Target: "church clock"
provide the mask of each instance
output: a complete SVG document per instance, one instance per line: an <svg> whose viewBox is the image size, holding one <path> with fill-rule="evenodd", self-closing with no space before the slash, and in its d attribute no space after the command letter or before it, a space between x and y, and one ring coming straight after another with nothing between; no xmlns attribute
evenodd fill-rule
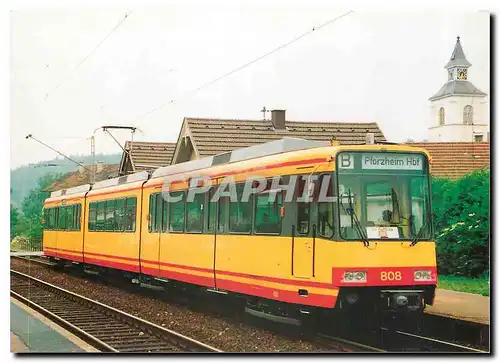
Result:
<svg viewBox="0 0 500 363"><path fill-rule="evenodd" d="M467 78L467 69L460 69L460 67L457 71L457 78L460 80L466 80Z"/></svg>

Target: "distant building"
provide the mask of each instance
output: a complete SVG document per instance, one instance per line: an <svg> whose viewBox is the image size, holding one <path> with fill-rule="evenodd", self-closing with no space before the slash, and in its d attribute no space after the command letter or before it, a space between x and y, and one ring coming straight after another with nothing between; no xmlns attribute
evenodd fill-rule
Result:
<svg viewBox="0 0 500 363"><path fill-rule="evenodd" d="M121 175L124 175L141 171L151 171L163 166L170 165L176 144L171 142L152 142L126 141L124 149L127 151L122 154L119 170Z"/></svg>
<svg viewBox="0 0 500 363"><path fill-rule="evenodd" d="M448 77L447 82L429 100L431 104L431 122L428 132L428 141L433 142L476 142L489 141L489 107L487 94L475 87L468 79L468 70L471 65L466 58L458 36L450 61L445 66Z"/></svg>
<svg viewBox="0 0 500 363"><path fill-rule="evenodd" d="M226 119L194 118L186 117L183 121L172 159L172 164L182 163L191 160L219 154L237 149L288 137L317 141L330 141L333 137L342 144L365 144L367 133L373 133L376 142L386 142L384 135L376 123L316 122L290 121L286 120L286 110L271 110L271 120L244 120Z"/></svg>
<svg viewBox="0 0 500 363"><path fill-rule="evenodd" d="M92 166L87 166L83 167L79 167L78 170L71 172L65 174L46 188L46 191L52 191L71 188L77 186L91 183ZM96 168L96 181L99 181L111 178L117 177L119 173L119 165L116 164L112 165L106 165L101 163L97 163Z"/></svg>
<svg viewBox="0 0 500 363"><path fill-rule="evenodd" d="M316 122L287 121L285 110L272 110L271 115L271 120L248 120L197 118L185 117L176 143L131 142L127 140L120 165L120 176L143 170L152 170L160 167L224 153L233 150L287 137L318 141L329 141L335 138L342 144L365 144L367 133L372 133L376 142L386 142L385 137L376 123Z"/></svg>

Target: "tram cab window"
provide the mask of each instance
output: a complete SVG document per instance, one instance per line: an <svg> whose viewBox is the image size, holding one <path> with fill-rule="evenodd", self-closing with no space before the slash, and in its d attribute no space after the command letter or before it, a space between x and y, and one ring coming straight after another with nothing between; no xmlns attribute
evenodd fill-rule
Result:
<svg viewBox="0 0 500 363"><path fill-rule="evenodd" d="M169 202L169 231L174 232L184 232L184 223L185 207L184 192L170 192L172 199L180 199L179 201L173 202Z"/></svg>
<svg viewBox="0 0 500 363"><path fill-rule="evenodd" d="M203 228L203 211L205 195L202 193L198 193L194 195L194 196L192 201L186 201L186 232L202 232Z"/></svg>
<svg viewBox="0 0 500 363"><path fill-rule="evenodd" d="M243 192L244 184L237 184L236 187L237 201L231 201L229 204L229 231L236 233L250 233L252 224L252 200L254 196L250 195L247 201L242 201Z"/></svg>

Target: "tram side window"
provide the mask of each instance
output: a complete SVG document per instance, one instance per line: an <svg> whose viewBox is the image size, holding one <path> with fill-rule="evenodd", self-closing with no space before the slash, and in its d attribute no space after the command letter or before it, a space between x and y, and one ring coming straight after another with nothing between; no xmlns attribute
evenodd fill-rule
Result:
<svg viewBox="0 0 500 363"><path fill-rule="evenodd" d="M102 231L104 230L105 222L105 201L101 201L103 202L97 202L97 211L96 226L96 230L98 231Z"/></svg>
<svg viewBox="0 0 500 363"><path fill-rule="evenodd" d="M179 201L173 202L169 202L169 231L174 232L184 232L184 213L185 209L184 198L184 192L171 192L170 195L172 199L180 199Z"/></svg>
<svg viewBox="0 0 500 363"><path fill-rule="evenodd" d="M242 199L244 184L236 184L237 200L238 201L229 203L229 231L237 233L250 233L252 224L252 195L250 195L247 201L243 201Z"/></svg>
<svg viewBox="0 0 500 363"><path fill-rule="evenodd" d="M54 228L54 222L55 208L49 208L44 210L45 222L45 226L43 227L47 230L53 230Z"/></svg>
<svg viewBox="0 0 500 363"><path fill-rule="evenodd" d="M59 207L59 215L57 228L62 230L66 229L67 218L66 213L66 209L64 208Z"/></svg>
<svg viewBox="0 0 500 363"><path fill-rule="evenodd" d="M330 238L333 236L333 201L318 201L318 234L323 237ZM325 192L321 190L326 187L326 197L333 198L333 190L332 179L330 175L322 175L320 179L319 188L321 189L318 189L319 197L325 196Z"/></svg>
<svg viewBox="0 0 500 363"><path fill-rule="evenodd" d="M73 230L74 212L75 212L73 206L66 206L68 207L63 207L66 211L67 220L66 225L66 230Z"/></svg>
<svg viewBox="0 0 500 363"><path fill-rule="evenodd" d="M160 194L161 198L163 201L163 210L162 217L163 215L162 222L162 230L163 232L167 232L168 228L168 204L166 200L164 199L162 194Z"/></svg>
<svg viewBox="0 0 500 363"><path fill-rule="evenodd" d="M149 212L148 229L149 233L154 231L155 220L156 214L155 212L156 208L156 203L157 197L156 199L157 194L151 194L149 198Z"/></svg>
<svg viewBox="0 0 500 363"><path fill-rule="evenodd" d="M89 204L89 213L88 230L91 231L95 231L96 229L96 225L97 207L97 203L93 202Z"/></svg>
<svg viewBox="0 0 500 363"><path fill-rule="evenodd" d="M162 228L163 208L163 199L161 193L150 194L149 215L149 222L148 224L149 232L160 232Z"/></svg>
<svg viewBox="0 0 500 363"><path fill-rule="evenodd" d="M203 229L203 211L205 195L198 193L194 195L194 196L192 201L186 201L186 232L196 232L200 233Z"/></svg>
<svg viewBox="0 0 500 363"><path fill-rule="evenodd" d="M297 234L309 234L310 216L310 207L311 203L297 201ZM299 176L297 184L297 191L296 195L297 199L303 200L303 196L305 191L306 183L306 176Z"/></svg>
<svg viewBox="0 0 500 363"><path fill-rule="evenodd" d="M164 201L162 197L161 193L157 193L156 196L156 207L155 216L154 231L159 232L161 231L162 227L162 222L163 214L162 216L163 210L163 205Z"/></svg>
<svg viewBox="0 0 500 363"><path fill-rule="evenodd" d="M75 210L74 215L74 229L78 231L80 230L81 208L81 204L76 204L78 205L74 205Z"/></svg>
<svg viewBox="0 0 500 363"><path fill-rule="evenodd" d="M281 231L281 216L282 198L282 194L278 193L273 199L268 193L256 195L255 216L255 233L264 233L279 234Z"/></svg>
<svg viewBox="0 0 500 363"><path fill-rule="evenodd" d="M217 189L218 188L214 187L210 189L208 196L208 207L209 205L208 212L208 232L214 232L215 221L216 221L217 202L212 201ZM224 227L227 210L227 203L228 197L220 197L218 203L217 229L217 233L220 233L224 231Z"/></svg>
<svg viewBox="0 0 500 363"><path fill-rule="evenodd" d="M114 225L113 227L115 216L115 211L116 201L114 200L108 200L106 201L105 214L105 230L108 231L113 231L114 229Z"/></svg>
<svg viewBox="0 0 500 363"><path fill-rule="evenodd" d="M117 231L124 231L125 229L125 200L126 199L122 198L116 200L115 219L115 226L114 230Z"/></svg>
<svg viewBox="0 0 500 363"><path fill-rule="evenodd" d="M125 207L126 211L125 216L125 231L135 231L136 225L136 212L137 198L135 197L128 197L130 198L126 198L126 203Z"/></svg>

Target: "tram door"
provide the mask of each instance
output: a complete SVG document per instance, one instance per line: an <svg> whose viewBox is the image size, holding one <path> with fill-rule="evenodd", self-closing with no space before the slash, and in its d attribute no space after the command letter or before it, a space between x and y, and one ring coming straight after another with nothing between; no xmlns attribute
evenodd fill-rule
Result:
<svg viewBox="0 0 500 363"><path fill-rule="evenodd" d="M213 198L216 193L218 186L217 179L212 181L212 186L208 194L207 206L208 218L208 231L212 234L213 238L213 270L214 286L217 287L216 276L216 270L217 242L218 234L224 232L225 220L225 211L223 203L224 198L220 198L218 201L213 201Z"/></svg>
<svg viewBox="0 0 500 363"><path fill-rule="evenodd" d="M292 227L292 275L296 277L305 278L309 278L313 277L314 255L314 239L316 226L311 226L311 203L298 201L298 198L304 195L304 193L313 193L313 188L306 183L306 176L298 177L295 199L295 215L292 217L295 223Z"/></svg>
<svg viewBox="0 0 500 363"><path fill-rule="evenodd" d="M314 256L313 247L313 240L309 237L295 237L292 243L293 253L293 276L297 277L306 278L311 278L313 275L313 260Z"/></svg>
<svg viewBox="0 0 500 363"><path fill-rule="evenodd" d="M310 203L297 203L297 214L296 218L297 224L293 226L292 241L292 272L293 276L304 278L311 278L314 274L314 261L315 235L316 225L313 225L311 232L310 219Z"/></svg>

